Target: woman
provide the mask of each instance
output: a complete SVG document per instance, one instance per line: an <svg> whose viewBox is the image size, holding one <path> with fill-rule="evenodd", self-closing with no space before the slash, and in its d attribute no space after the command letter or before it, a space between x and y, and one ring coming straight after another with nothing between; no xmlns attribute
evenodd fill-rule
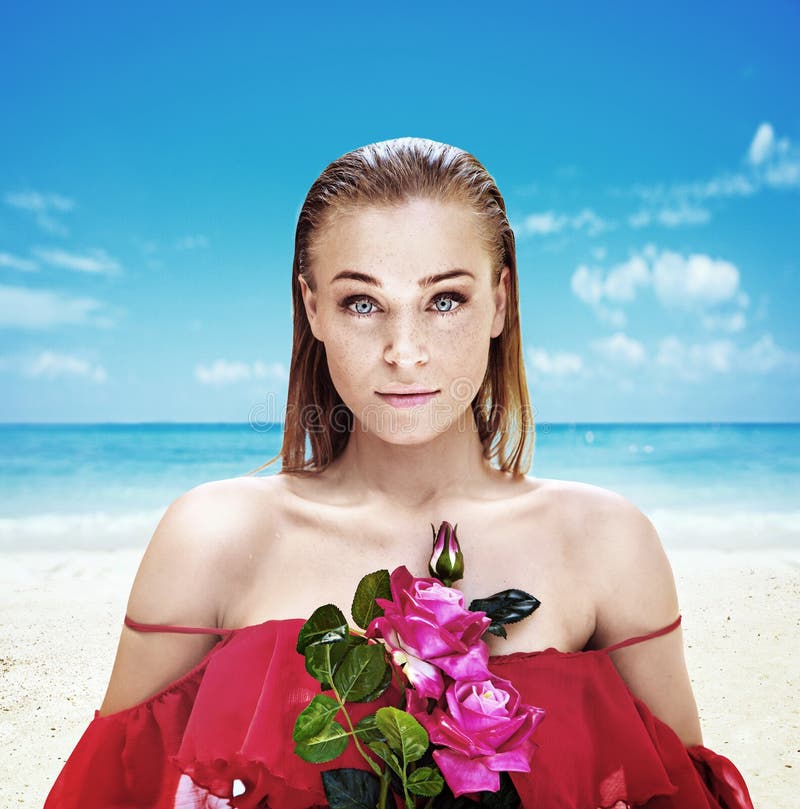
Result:
<svg viewBox="0 0 800 809"><path fill-rule="evenodd" d="M751 807L746 785L732 763L705 749L685 661L674 578L657 533L643 513L619 495L592 485L526 477L534 435L521 352L515 246L502 195L476 158L452 146L421 139L403 138L365 146L334 161L311 186L297 224L293 272L294 332L281 473L266 477L248 476L200 485L171 503L153 535L135 579L107 695L49 795L47 807L265 806L296 809L325 804L319 770L294 754L290 734L298 712L318 690L294 648L302 621L322 602L347 606L362 574L405 564L414 575L427 576L431 524L457 522L467 570L460 587L468 600L515 586L536 595L542 605L531 619L508 627L507 639L490 638L492 670L514 682L525 700L546 710L530 775L512 774L523 806L543 809ZM365 766L347 753L337 766Z"/></svg>

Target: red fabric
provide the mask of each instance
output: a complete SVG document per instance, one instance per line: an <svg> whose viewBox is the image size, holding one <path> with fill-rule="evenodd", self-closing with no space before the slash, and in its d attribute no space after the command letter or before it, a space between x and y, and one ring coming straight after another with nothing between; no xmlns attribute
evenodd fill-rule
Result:
<svg viewBox="0 0 800 809"><path fill-rule="evenodd" d="M195 668L144 702L106 717L96 714L64 766L45 803L45 809L302 809L327 806L319 773L334 766L368 768L351 741L346 753L334 762L314 766L294 755L291 737L296 716L319 690L319 684L305 670L303 657L294 650L302 619L290 619L231 630L204 630L225 635ZM513 681L524 701L546 709L546 717L536 731L531 774L511 774L526 809L753 809L745 782L731 761L699 745L686 748L675 733L628 690L607 652L672 630L680 619L667 628L600 650L567 653L552 649L491 657L490 668L498 675ZM397 704L398 694L393 686L376 702L352 705L355 720L383 705ZM129 625L149 631L172 630L168 627L138 625L127 619Z"/></svg>

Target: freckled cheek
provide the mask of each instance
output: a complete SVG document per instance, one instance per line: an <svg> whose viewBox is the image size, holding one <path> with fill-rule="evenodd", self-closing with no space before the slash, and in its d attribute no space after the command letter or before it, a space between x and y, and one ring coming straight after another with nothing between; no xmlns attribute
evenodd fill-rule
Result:
<svg viewBox="0 0 800 809"><path fill-rule="evenodd" d="M326 351L329 370L334 384L340 392L347 390L359 390L361 377L369 375L371 366L375 364L369 345L362 339L356 339L340 338L326 342Z"/></svg>

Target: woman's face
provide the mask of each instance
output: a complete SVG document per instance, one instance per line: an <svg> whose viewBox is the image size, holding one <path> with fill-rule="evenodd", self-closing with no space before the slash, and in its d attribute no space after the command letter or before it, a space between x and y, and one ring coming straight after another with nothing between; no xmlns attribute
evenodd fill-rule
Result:
<svg viewBox="0 0 800 809"><path fill-rule="evenodd" d="M313 241L314 293L300 277L301 290L312 332L325 346L330 375L337 392L362 426L395 444L419 444L458 424L469 425L473 422L461 419L484 380L491 338L500 334L504 324L509 268L504 266L498 287L492 288L490 254L478 231L477 217L464 205L415 198L397 208L365 207L335 218ZM411 389L428 395L401 395Z"/></svg>

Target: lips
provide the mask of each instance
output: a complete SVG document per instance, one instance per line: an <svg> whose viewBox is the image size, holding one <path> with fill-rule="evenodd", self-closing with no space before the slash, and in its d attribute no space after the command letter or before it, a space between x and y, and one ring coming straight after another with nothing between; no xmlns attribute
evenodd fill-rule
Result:
<svg viewBox="0 0 800 809"><path fill-rule="evenodd" d="M380 395L422 395L435 393L439 391L417 387L406 387L404 388L398 388L376 392Z"/></svg>
<svg viewBox="0 0 800 809"><path fill-rule="evenodd" d="M398 408L406 408L424 404L431 400L439 391L418 391L411 393L389 393L377 392L380 397L389 404Z"/></svg>

